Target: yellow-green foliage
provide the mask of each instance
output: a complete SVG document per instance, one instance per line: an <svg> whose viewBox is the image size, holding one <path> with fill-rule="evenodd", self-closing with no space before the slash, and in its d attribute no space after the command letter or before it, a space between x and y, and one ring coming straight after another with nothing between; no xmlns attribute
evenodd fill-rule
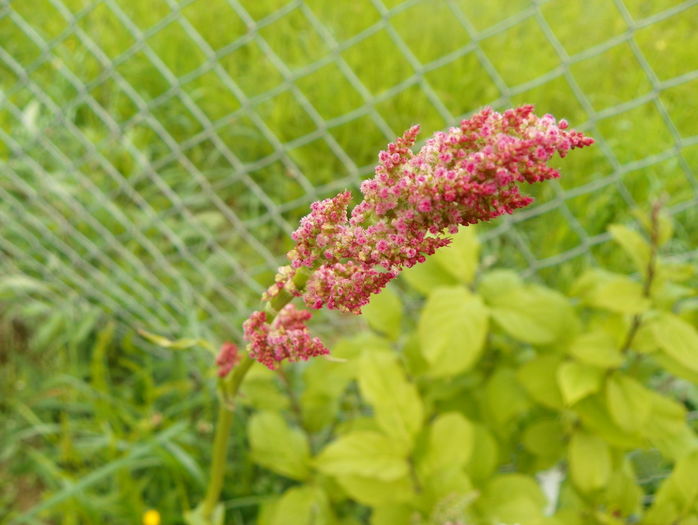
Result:
<svg viewBox="0 0 698 525"><path fill-rule="evenodd" d="M687 524L698 520L698 435L687 410L695 410L698 397L693 382L698 375L698 319L686 300L697 292L681 282L687 273L658 256L644 235L621 225L610 229L618 245L639 272L631 276L594 269L579 276L569 295L531 283L509 271L478 267L477 240L471 228L460 231L453 246L405 274L405 282L426 298L419 312L403 308L398 293L390 288L375 298L364 314L371 330L341 340L332 352L337 361L315 360L303 368L300 397L287 406L254 415L248 433L253 459L276 472L301 482L263 504L259 525L344 525L362 522L378 525L512 524L533 525ZM663 218L654 246L668 240L669 223ZM278 386L270 373L262 378L272 390Z"/></svg>

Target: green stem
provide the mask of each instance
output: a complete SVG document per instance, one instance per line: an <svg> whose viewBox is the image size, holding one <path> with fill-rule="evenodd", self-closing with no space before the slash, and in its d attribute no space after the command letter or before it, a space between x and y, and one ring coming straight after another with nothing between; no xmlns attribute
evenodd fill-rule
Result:
<svg viewBox="0 0 698 525"><path fill-rule="evenodd" d="M233 421L233 413L234 407L232 403L248 370L255 361L246 354L235 368L234 372L222 381L223 398L218 409L216 432L214 439L210 478L205 498L202 504L202 513L204 518L210 518L218 502L223 485L227 455L228 442Z"/></svg>
<svg viewBox="0 0 698 525"><path fill-rule="evenodd" d="M229 436L230 436L233 420L234 402L243 380L254 361L246 352L244 357L227 377L221 381L220 385L222 396L221 403L218 410L217 423L214 439L210 476L205 498L200 507L203 518L209 521L219 500L224 480ZM284 288L267 306L267 322L271 323L281 309L292 300L294 296ZM311 273L309 269L301 268L296 273L293 279L293 286L297 289L303 289Z"/></svg>
<svg viewBox="0 0 698 525"><path fill-rule="evenodd" d="M644 298L650 299L652 287L655 279L659 244L659 215L661 208L661 202L656 202L653 206L651 214L650 237L650 252L645 273L645 279L642 294ZM626 353L630 348L642 324L642 314L636 314L632 320L631 326L627 335L624 343L621 348L621 353Z"/></svg>
<svg viewBox="0 0 698 525"><path fill-rule="evenodd" d="M218 410L217 423L213 447L213 452L209 482L205 498L203 502L203 514L206 519L210 519L213 511L217 503L223 486L228 440L233 421L233 412L221 402Z"/></svg>

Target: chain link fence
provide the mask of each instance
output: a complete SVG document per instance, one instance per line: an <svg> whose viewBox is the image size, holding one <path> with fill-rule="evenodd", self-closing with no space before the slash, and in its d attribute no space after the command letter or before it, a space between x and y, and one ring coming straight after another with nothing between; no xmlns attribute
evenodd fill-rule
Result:
<svg viewBox="0 0 698 525"><path fill-rule="evenodd" d="M423 123L423 136L453 124L486 104L499 109L529 101L596 137L599 145L565 160L562 180L535 190L535 205L480 231L500 263L526 270L548 281L564 277L564 262L589 261L604 254L608 223L629 220L631 210L663 195L678 225L673 251L682 259L697 257L698 219L698 1L648 0L354 0L350 2L261 0L0 0L0 298L28 297L54 310L85 301L133 326L175 335L198 326L231 335L267 284L290 245L288 235L311 202L357 185L371 171L378 151L413 122Z"/></svg>

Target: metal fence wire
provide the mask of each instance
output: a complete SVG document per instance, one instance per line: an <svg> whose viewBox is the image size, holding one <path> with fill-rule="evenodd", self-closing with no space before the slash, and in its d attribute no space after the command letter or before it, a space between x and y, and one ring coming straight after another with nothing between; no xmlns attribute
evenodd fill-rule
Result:
<svg viewBox="0 0 698 525"><path fill-rule="evenodd" d="M423 138L488 104L498 109L526 102L536 103L539 113L551 112L597 138L598 146L571 156L564 164L564 179L536 190L534 206L481 231L499 261L549 280L557 277L564 262L593 259L605 250L608 223L630 220L630 211L663 194L678 226L674 250L681 258L696 258L698 187L698 1L650 0L355 0L349 1L213 0L0 0L0 299L22 295L57 308L84 300L132 325L173 334L193 320L213 330L230 332L255 302L291 244L288 235L313 201L356 186L373 168L377 152L413 122L423 123Z"/></svg>

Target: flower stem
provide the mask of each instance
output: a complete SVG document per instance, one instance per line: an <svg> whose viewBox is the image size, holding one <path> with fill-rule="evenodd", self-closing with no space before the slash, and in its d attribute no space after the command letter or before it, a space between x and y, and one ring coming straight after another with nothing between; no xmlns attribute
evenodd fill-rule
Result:
<svg viewBox="0 0 698 525"><path fill-rule="evenodd" d="M229 437L233 421L234 399L246 374L255 361L246 354L229 376L222 381L221 387L223 395L218 411L209 482L205 498L202 504L202 513L204 518L210 518L218 502L223 485L225 470Z"/></svg>
<svg viewBox="0 0 698 525"><path fill-rule="evenodd" d="M661 204L659 201L654 203L651 213L650 233L650 252L645 273L645 280L643 284L643 290L642 294L644 298L650 299L652 287L656 274L656 270L659 242L659 215L661 208ZM624 343L621 348L621 353L626 353L630 348L642 324L642 315L638 313L633 317L632 322Z"/></svg>
<svg viewBox="0 0 698 525"><path fill-rule="evenodd" d="M220 497L224 481L228 444L233 421L234 402L241 385L249 369L255 361L246 352L241 360L229 375L220 382L220 386L222 397L218 411L216 429L214 439L210 476L205 498L200 507L203 519L210 520ZM281 309L295 297L285 289L276 297L274 303L268 313L268 322L272 321ZM297 273L293 281L294 286L298 289L302 289L308 280L309 272L302 268Z"/></svg>

